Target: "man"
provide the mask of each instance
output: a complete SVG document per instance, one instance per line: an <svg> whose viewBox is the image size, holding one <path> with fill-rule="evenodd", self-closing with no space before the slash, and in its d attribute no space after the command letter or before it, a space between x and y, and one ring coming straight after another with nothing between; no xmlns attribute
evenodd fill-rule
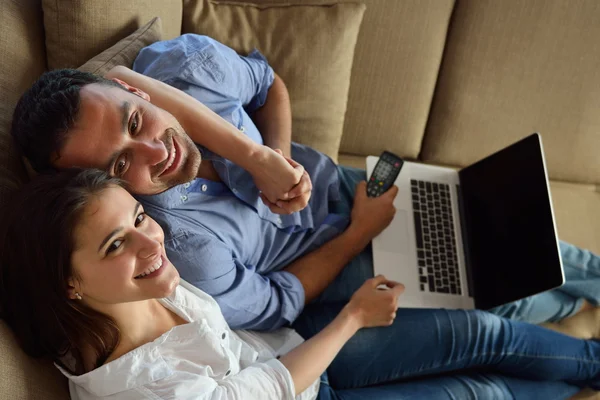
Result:
<svg viewBox="0 0 600 400"><path fill-rule="evenodd" d="M215 297L231 327L267 330L294 323L307 304L336 304L345 301L373 273L369 242L393 219L395 187L377 199L365 196L365 171L335 166L329 158L305 146L291 143L291 113L285 85L257 51L244 58L218 42L202 36L188 34L173 40L154 44L140 52L134 70L179 89L217 113L240 132L237 136L208 114L198 112L176 93L156 90L151 81L123 68L112 71L108 76L117 79L121 87L71 71L45 74L23 98L15 110L12 133L22 151L37 170L75 166L98 167L126 180L143 203L147 212L163 225L168 254L184 279ZM584 299L597 305L600 298L597 279L600 268L600 258L563 243L561 247L568 281L565 287L498 308L497 314L536 323L564 318L590 306ZM296 325L303 332L318 330L328 322L328 314L319 306L306 311ZM274 164L282 167L285 183L277 187ZM259 150L271 164L260 162L258 167L250 160ZM146 92L138 89L135 82L145 85ZM264 150L263 143L279 152ZM189 138L177 120L191 133ZM384 336L393 336L393 326ZM171 113L159 107L166 104Z"/></svg>

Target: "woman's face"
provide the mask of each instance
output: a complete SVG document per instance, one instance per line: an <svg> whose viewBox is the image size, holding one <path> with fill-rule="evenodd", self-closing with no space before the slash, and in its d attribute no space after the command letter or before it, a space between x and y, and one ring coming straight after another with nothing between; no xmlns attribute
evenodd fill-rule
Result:
<svg viewBox="0 0 600 400"><path fill-rule="evenodd" d="M172 293L179 282L179 274L167 258L164 247L164 235L160 226L145 213L141 205L123 188L112 186L92 197L84 210L75 231L75 247L71 258L73 268L77 278L70 281L74 289L69 297L76 298L75 292L79 292L84 301L94 308L105 310L107 306L168 296Z"/></svg>

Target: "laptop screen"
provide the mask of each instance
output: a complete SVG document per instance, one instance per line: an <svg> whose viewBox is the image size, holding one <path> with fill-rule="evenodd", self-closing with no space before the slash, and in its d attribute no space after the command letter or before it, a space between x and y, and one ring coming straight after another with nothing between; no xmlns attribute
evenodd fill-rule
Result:
<svg viewBox="0 0 600 400"><path fill-rule="evenodd" d="M563 284L562 265L558 248L540 138L538 134L534 134L464 169L459 172L463 219L466 255L471 277L471 286L476 308L486 309L548 290Z"/></svg>

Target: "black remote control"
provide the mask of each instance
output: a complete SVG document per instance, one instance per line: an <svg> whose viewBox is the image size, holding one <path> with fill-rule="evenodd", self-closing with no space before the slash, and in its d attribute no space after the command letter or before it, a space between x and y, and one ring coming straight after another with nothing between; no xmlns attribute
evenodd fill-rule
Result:
<svg viewBox="0 0 600 400"><path fill-rule="evenodd" d="M367 183L367 195L370 197L377 197L386 192L394 183L403 165L404 161L396 155L385 150L381 155Z"/></svg>

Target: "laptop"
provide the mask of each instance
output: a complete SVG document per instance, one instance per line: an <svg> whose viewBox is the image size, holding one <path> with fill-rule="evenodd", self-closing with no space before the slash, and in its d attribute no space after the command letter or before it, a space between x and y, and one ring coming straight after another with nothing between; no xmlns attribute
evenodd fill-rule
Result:
<svg viewBox="0 0 600 400"><path fill-rule="evenodd" d="M397 211L392 223L372 241L374 273L405 284L405 291L399 300L399 307L471 309L488 309L558 287L565 282L557 235L541 138L539 134L535 133L461 170L415 163L405 162L395 182L400 189L394 203ZM366 160L367 177L371 174L379 158L370 156Z"/></svg>

